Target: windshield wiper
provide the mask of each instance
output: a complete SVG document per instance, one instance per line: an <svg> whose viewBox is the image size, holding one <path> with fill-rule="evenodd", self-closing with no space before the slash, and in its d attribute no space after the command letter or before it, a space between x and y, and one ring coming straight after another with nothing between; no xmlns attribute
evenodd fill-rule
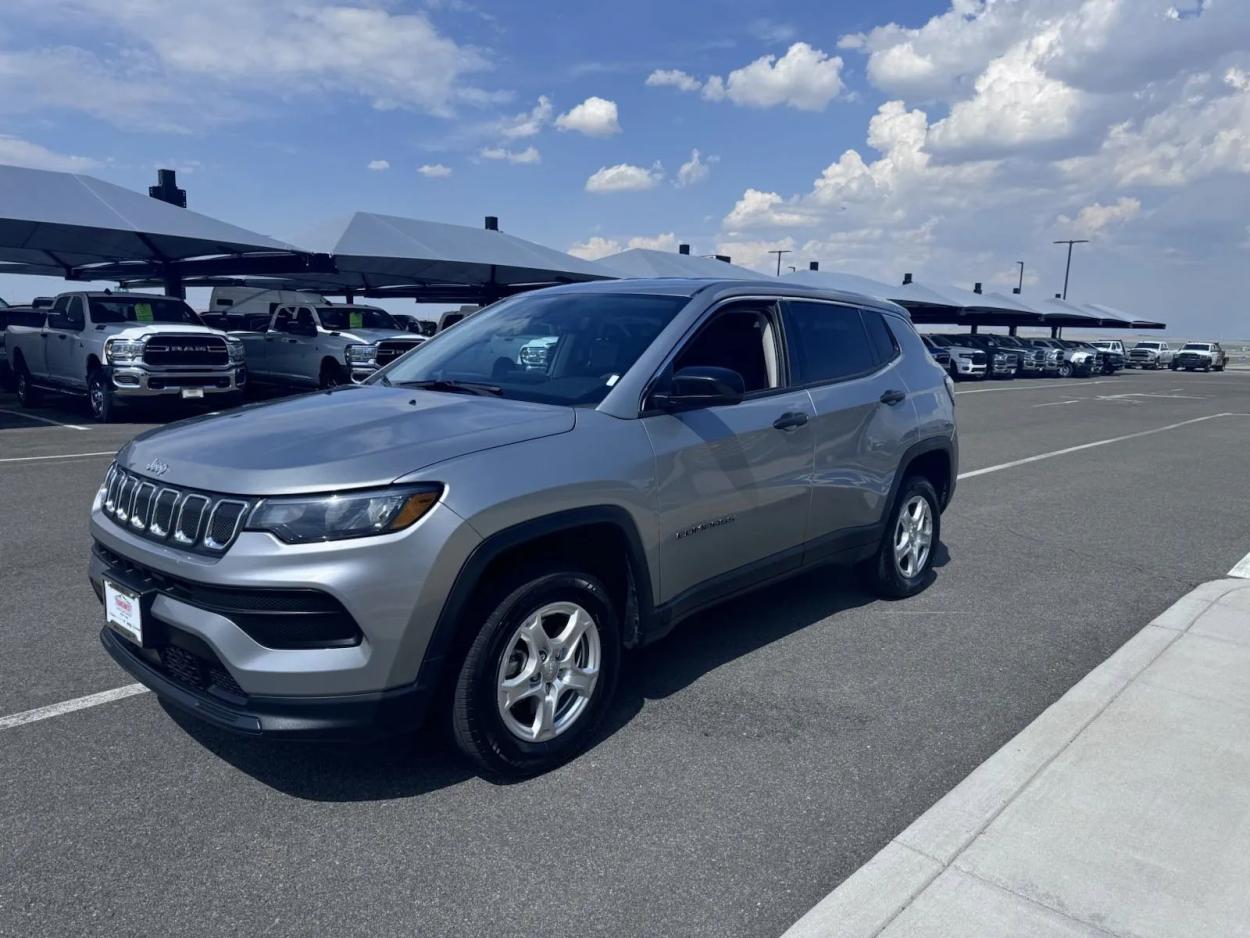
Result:
<svg viewBox="0 0 1250 938"><path fill-rule="evenodd" d="M482 396L501 396L504 390L500 387L487 384L444 379L431 379L418 381L400 382L398 386L417 389L461 393L467 393Z"/></svg>

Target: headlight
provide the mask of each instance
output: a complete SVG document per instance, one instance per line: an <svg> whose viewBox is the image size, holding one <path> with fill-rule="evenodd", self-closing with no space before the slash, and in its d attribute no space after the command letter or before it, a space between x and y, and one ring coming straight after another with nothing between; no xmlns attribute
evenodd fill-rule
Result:
<svg viewBox="0 0 1250 938"><path fill-rule="evenodd" d="M361 344L356 344L347 346L345 355L348 365L363 365L372 364L376 358L377 350L377 344L371 344L367 345Z"/></svg>
<svg viewBox="0 0 1250 938"><path fill-rule="evenodd" d="M958 357L963 360L971 361L974 353L964 352L959 352Z"/></svg>
<svg viewBox="0 0 1250 938"><path fill-rule="evenodd" d="M136 362L142 359L144 344L137 340L109 339L105 344L105 356L108 363L115 364Z"/></svg>
<svg viewBox="0 0 1250 938"><path fill-rule="evenodd" d="M442 485L424 485L324 496L267 498L258 503L249 515L245 529L270 532L286 543L307 543L370 536L403 530L416 522L436 504L442 492Z"/></svg>
<svg viewBox="0 0 1250 938"><path fill-rule="evenodd" d="M242 341L235 339L226 339L230 363L240 363L244 361L245 355L245 347Z"/></svg>

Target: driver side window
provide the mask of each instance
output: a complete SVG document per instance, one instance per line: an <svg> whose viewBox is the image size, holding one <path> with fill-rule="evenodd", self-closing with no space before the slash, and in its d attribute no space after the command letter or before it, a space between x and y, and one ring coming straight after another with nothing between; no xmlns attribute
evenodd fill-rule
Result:
<svg viewBox="0 0 1250 938"><path fill-rule="evenodd" d="M782 384L780 371L775 312L772 308L748 308L738 307L718 311L674 361L673 368L675 372L687 367L710 366L731 369L742 376L747 394L779 388Z"/></svg>
<svg viewBox="0 0 1250 938"><path fill-rule="evenodd" d="M307 336L316 334L317 324L312 310L305 307L298 310L295 320L296 327L293 331L301 335Z"/></svg>
<svg viewBox="0 0 1250 938"><path fill-rule="evenodd" d="M278 312L273 325L273 331L282 332L289 332L292 323L294 319L293 312L288 308L282 308Z"/></svg>

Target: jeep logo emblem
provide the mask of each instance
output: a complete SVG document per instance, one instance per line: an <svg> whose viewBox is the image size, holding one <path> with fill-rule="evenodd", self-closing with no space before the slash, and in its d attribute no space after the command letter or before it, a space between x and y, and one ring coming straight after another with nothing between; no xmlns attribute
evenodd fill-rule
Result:
<svg viewBox="0 0 1250 938"><path fill-rule="evenodd" d="M158 476L163 476L169 469L169 465L158 458L154 458L146 467L146 472Z"/></svg>

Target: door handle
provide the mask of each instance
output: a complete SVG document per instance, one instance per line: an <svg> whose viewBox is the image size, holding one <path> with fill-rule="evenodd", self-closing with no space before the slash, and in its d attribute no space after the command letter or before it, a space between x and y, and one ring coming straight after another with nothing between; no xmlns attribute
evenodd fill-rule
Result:
<svg viewBox="0 0 1250 938"><path fill-rule="evenodd" d="M906 396L905 392L895 389L891 389L884 392L880 398L881 402L891 406L895 405L905 400Z"/></svg>
<svg viewBox="0 0 1250 938"><path fill-rule="evenodd" d="M297 340L289 338L285 341L289 344L297 344Z"/></svg>
<svg viewBox="0 0 1250 938"><path fill-rule="evenodd" d="M807 415L800 412L787 412L776 419L773 423L773 427L780 430L787 431L801 427L807 424L808 420Z"/></svg>
<svg viewBox="0 0 1250 938"><path fill-rule="evenodd" d="M57 338L63 341L67 339L67 335L63 333L58 333Z"/></svg>

